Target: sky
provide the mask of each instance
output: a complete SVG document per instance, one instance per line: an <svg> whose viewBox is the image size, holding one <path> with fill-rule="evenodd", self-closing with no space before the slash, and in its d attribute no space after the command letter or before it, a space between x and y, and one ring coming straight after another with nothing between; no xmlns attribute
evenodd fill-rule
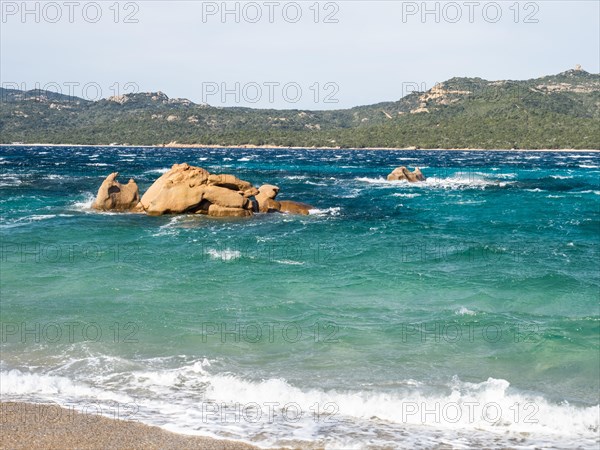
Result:
<svg viewBox="0 0 600 450"><path fill-rule="evenodd" d="M164 1L1 1L0 40L0 86L7 88L27 89L43 88L92 100L126 93L162 91L171 98L179 97L216 106L245 106L257 108L334 109L397 100L414 90L429 90L434 84L456 76L479 77L490 80L535 78L568 70L579 64L589 72L600 73L600 1L444 1L440 2L404 1L252 1L248 2Z"/></svg>

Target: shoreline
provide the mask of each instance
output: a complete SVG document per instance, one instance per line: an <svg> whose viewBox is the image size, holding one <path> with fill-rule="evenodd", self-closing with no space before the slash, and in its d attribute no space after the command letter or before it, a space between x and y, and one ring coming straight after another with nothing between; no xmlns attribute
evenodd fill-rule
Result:
<svg viewBox="0 0 600 450"><path fill-rule="evenodd" d="M38 404L23 402L0 402L0 449L66 449L70 448L85 449L104 449L109 448L135 450L195 449L200 450L258 450L259 448L246 443L208 437L187 435L170 432L159 427L148 425L135 421L107 417L94 414L86 414L62 407L52 402Z"/></svg>
<svg viewBox="0 0 600 450"><path fill-rule="evenodd" d="M261 146L251 145L213 145L191 144L143 145L113 145L107 144L103 145L97 144L56 144L38 143L26 144L20 143L18 144L0 144L0 147L79 147L106 148L186 148L209 149L213 148L218 149L270 149L293 150L321 150L344 151L358 151L362 150L377 151L459 151L482 152L553 152L562 153L589 152L600 153L600 149L492 149L470 148L457 148L429 149L410 147L406 148L378 147L366 147L360 148L342 147L306 147L265 145Z"/></svg>

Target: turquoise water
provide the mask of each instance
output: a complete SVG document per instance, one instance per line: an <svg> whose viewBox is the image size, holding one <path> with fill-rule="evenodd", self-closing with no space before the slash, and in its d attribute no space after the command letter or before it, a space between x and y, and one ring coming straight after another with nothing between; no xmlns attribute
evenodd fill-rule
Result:
<svg viewBox="0 0 600 450"><path fill-rule="evenodd" d="M134 419L180 432L242 440L266 447L280 445L318 445L330 448L431 448L441 442L456 448L598 447L600 396L600 160L597 153L215 149L57 148L41 147L0 147L1 235L2 399L54 402L125 419ZM258 215L246 220L221 220L192 216L147 217L143 215L96 213L89 206L105 175L120 170L122 182L133 176L143 192L164 170L182 161L214 172L232 173L257 185L271 183L280 186L280 198L303 201L316 207L310 216ZM421 167L428 180L420 185L385 181L385 176L398 165Z"/></svg>

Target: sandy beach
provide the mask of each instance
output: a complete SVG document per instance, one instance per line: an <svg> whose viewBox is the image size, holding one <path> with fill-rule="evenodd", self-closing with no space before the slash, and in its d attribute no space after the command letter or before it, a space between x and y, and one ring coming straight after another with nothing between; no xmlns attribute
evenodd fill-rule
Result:
<svg viewBox="0 0 600 450"><path fill-rule="evenodd" d="M157 449L247 450L257 449L257 447L237 442L201 437L180 435L163 430L157 427L144 425L133 421L117 420L95 415L87 415L50 404L43 405L23 403L3 402L0 406L0 449L126 449L130 450Z"/></svg>

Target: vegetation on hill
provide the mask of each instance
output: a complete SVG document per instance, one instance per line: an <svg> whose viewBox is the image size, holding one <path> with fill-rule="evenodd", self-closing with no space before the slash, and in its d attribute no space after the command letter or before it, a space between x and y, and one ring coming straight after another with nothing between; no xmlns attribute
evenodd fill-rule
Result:
<svg viewBox="0 0 600 450"><path fill-rule="evenodd" d="M397 101L340 110L322 111L294 110L269 110L234 107L222 108L200 105L184 99L169 99L163 92L130 94L92 102L47 91L24 91L0 89L0 143L108 144L157 145L170 143L212 145L270 145L308 147L467 148L497 149L526 148L533 149L548 148L600 149L600 76L576 69L551 76L523 81L488 81L478 78L453 78L425 92L414 92Z"/></svg>

